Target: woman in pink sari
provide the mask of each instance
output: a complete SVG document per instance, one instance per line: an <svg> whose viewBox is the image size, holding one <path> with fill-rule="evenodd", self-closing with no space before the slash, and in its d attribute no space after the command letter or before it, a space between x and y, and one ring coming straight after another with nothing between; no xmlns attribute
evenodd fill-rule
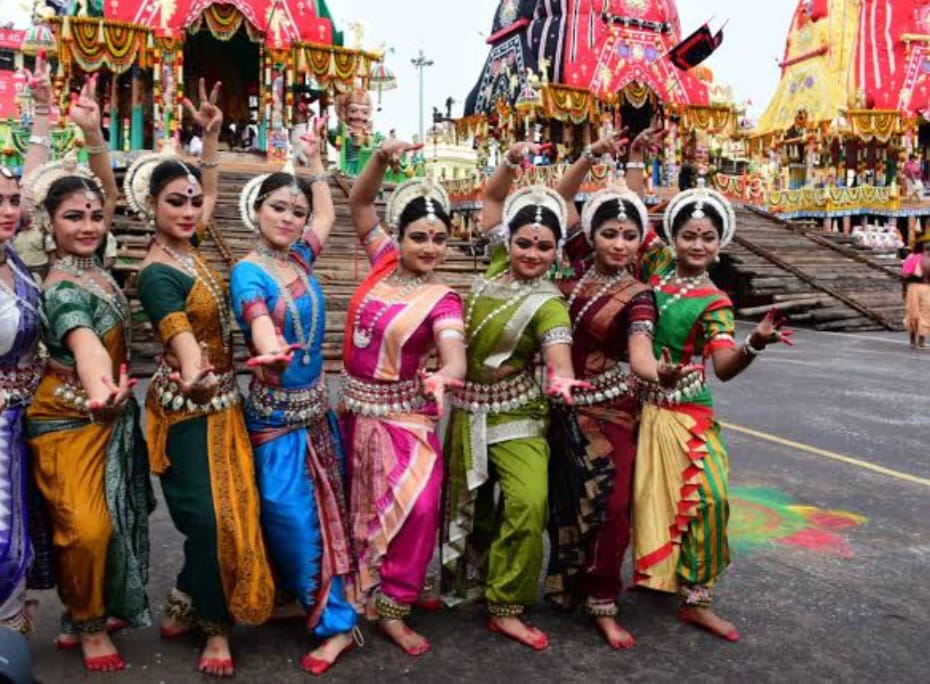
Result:
<svg viewBox="0 0 930 684"><path fill-rule="evenodd" d="M357 605L377 614L380 629L408 654L418 656L430 649L427 639L409 629L404 621L422 588L438 537L443 459L436 430L446 389L460 386L465 373L464 331L461 298L433 274L444 255L450 227L446 192L426 179L414 179L397 187L387 205L387 220L393 236L382 229L374 204L387 168L411 146L391 139L375 153L353 187L349 200L352 217L373 269L352 298L347 314L344 343L344 423L349 456L350 520L358 567L349 595ZM426 364L437 349L440 368L427 375Z"/></svg>

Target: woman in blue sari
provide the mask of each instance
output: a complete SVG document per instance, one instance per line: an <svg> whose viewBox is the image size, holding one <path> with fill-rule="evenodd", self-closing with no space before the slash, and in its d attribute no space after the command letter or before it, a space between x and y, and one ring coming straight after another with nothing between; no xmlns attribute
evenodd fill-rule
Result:
<svg viewBox="0 0 930 684"><path fill-rule="evenodd" d="M258 247L233 268L230 291L236 316L253 356L248 364L255 370L246 410L247 423L253 446L261 506L262 527L279 588L294 598L308 617L308 627L323 644L303 657L302 668L316 675L328 670L342 652L352 647L357 614L345 597L343 579L350 569L342 470L345 462L334 415L328 408L322 352L325 323L325 300L312 269L336 218L319 151L320 130L303 140L312 175L305 179L285 171L255 178L244 188L240 205L244 222L259 233Z"/></svg>

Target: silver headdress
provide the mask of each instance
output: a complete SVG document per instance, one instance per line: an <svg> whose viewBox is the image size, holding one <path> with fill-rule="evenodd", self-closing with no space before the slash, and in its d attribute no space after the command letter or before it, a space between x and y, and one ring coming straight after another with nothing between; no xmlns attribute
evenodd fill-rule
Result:
<svg viewBox="0 0 930 684"><path fill-rule="evenodd" d="M534 226L542 226L543 210L548 209L556 215L561 235L559 239L557 248L560 256L566 239L566 227L568 219L568 208L566 202L559 193L548 187L540 185L535 185L518 190L507 198L503 207L504 222L505 226L509 227L518 214L527 207L533 207L535 211L534 218Z"/></svg>
<svg viewBox="0 0 930 684"><path fill-rule="evenodd" d="M674 238L672 234L672 228L677 218L683 211L688 212L691 219L700 220L706 218L705 208L712 207L722 218L723 225L721 230L720 249L724 248L732 241L736 227L736 221L735 212L731 203L725 196L714 190L704 187L699 187L682 192L675 196L666 209L664 216L662 228L662 236L669 248L674 253Z"/></svg>
<svg viewBox="0 0 930 684"><path fill-rule="evenodd" d="M399 226L401 216L410 203L420 197L424 198L427 214L427 219L431 224L437 220L435 205L438 204L446 215L450 212L450 202L446 190L429 178L424 177L410 179L398 185L392 193L387 203L386 212L386 220L391 231L396 232Z"/></svg>
<svg viewBox="0 0 930 684"><path fill-rule="evenodd" d="M102 183L87 167L79 165L74 148L60 160L45 163L32 171L23 179L22 183L33 225L46 233L50 231L51 219L45 207L45 201L53 184L62 178L77 177L81 179L85 189L84 193L88 201L98 198L98 194L103 195Z"/></svg>
<svg viewBox="0 0 930 684"><path fill-rule="evenodd" d="M259 195L261 185L273 174L267 173L254 177L247 182L240 193L239 204L240 217L244 225L256 233L260 232L258 218L254 207L263 201L267 195ZM290 194L295 197L301 195L303 192L298 184L294 165L292 160L288 160L280 171L291 175L291 182L289 186Z"/></svg>
<svg viewBox="0 0 930 684"><path fill-rule="evenodd" d="M619 204L619 211L616 217L619 222L629 221L629 217L626 211L626 203L632 205L635 209L641 226L640 233L641 238L648 231L649 225L648 209L638 194L628 188L621 178L615 185L599 191L591 195L584 205L581 216L581 223L584 234L589 244L593 244L593 220L598 211L605 203L616 200Z"/></svg>
<svg viewBox="0 0 930 684"><path fill-rule="evenodd" d="M154 215L154 209L148 201L150 194L150 183L152 175L156 167L163 162L171 161L177 164L186 171L188 185L186 193L190 196L195 195L200 182L178 153L173 138L165 143L161 151L157 152L148 152L137 157L129 167L124 178L123 189L130 207L137 213L151 219Z"/></svg>

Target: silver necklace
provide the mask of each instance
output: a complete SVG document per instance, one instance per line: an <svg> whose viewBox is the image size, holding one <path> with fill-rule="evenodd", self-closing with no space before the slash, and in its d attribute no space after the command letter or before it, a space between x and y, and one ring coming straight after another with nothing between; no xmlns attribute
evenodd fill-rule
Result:
<svg viewBox="0 0 930 684"><path fill-rule="evenodd" d="M474 284L469 300L464 319L467 340L474 340L487 324L531 294L544 281L545 277L529 280L518 280L511 270L509 269L489 279L479 277ZM510 276L514 280L509 284L510 289L515 290L515 294L508 298L501 304L487 314L474 330L470 329L478 299L488 288L506 275Z"/></svg>
<svg viewBox="0 0 930 684"><path fill-rule="evenodd" d="M156 238L155 244L171 257L196 281L199 277L207 289L218 309L223 348L228 356L231 352L231 331L230 314L226 298L221 285L211 270L206 266L195 252L179 253Z"/></svg>
<svg viewBox="0 0 930 684"><path fill-rule="evenodd" d="M274 250L275 254L270 254L270 249L261 250L262 245L255 251L265 267L266 272L270 275L277 285L287 308L294 322L294 328L298 343L302 351L301 362L305 366L310 364L311 360L310 352L314 341L319 321L319 313L322 307L314 290L311 286L308 275L300 265L296 265L297 278L301 281L310 299L311 318L308 336L304 334L303 323L296 303L279 271L279 265L294 263L287 259L287 252L283 260L277 255L283 253L279 250Z"/></svg>
<svg viewBox="0 0 930 684"><path fill-rule="evenodd" d="M131 311L129 303L119 286L109 273L99 267L93 259L88 257L78 257L69 254L55 261L54 268L77 279L79 285L109 306L117 315L123 324L128 354L131 349ZM94 274L101 276L111 288L111 292L107 292L93 277Z"/></svg>
<svg viewBox="0 0 930 684"><path fill-rule="evenodd" d="M569 297L567 304L569 312L588 281L603 281L602 285L588 300L575 318L572 327L573 334L589 310L616 285L620 283L628 277L627 271L621 270L608 276L598 273L596 267L592 265L584 274L573 289Z"/></svg>
<svg viewBox="0 0 930 684"><path fill-rule="evenodd" d="M360 304L355 314L353 325L353 342L355 346L361 349L367 348L371 343L377 324L393 305L403 303L405 298L419 287L427 283L432 274L427 273L407 278L397 276L396 271L380 282L367 293ZM375 314L367 328L361 328L361 318L363 310L375 297L377 287L391 280L402 287L393 297L381 301L381 306Z"/></svg>
<svg viewBox="0 0 930 684"><path fill-rule="evenodd" d="M674 279L674 285L680 289L661 305L658 312L660 314L679 301L689 292L695 289L704 282L706 276L706 272L702 272L695 276L683 277L677 275L677 271L670 271L653 289L657 294Z"/></svg>

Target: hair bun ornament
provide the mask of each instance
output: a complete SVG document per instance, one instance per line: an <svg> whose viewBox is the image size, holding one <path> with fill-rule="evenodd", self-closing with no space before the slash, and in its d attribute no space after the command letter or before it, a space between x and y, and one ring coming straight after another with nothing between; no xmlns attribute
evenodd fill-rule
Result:
<svg viewBox="0 0 930 684"><path fill-rule="evenodd" d="M89 183L93 183L97 190L105 197L101 181L88 167L82 165L78 162L76 150L72 148L65 156L58 160L44 163L24 177L21 185L24 190L27 203L27 209L33 218L33 224L46 233L50 227L50 217L44 205L52 185L58 180L69 177L78 177Z"/></svg>
<svg viewBox="0 0 930 684"><path fill-rule="evenodd" d="M720 244L721 250L732 241L736 228L736 217L732 203L721 193L706 187L698 187L681 192L673 198L667 207L664 216L662 226L662 236L670 250L675 253L674 245L673 226L678 216L683 212L689 212L692 218L701 219L706 217L705 209L709 207L713 209L720 215L723 224L721 229Z"/></svg>
<svg viewBox="0 0 930 684"><path fill-rule="evenodd" d="M545 186L531 186L519 190L509 196L505 202L503 211L505 224L509 226L517 215L526 207L540 207L550 210L556 215L561 233L564 239L566 231L566 225L568 218L568 208L564 199L554 190Z"/></svg>
<svg viewBox="0 0 930 684"><path fill-rule="evenodd" d="M155 209L148 202L151 178L156 167L164 161L175 161L187 168L178 152L175 140L172 138L164 142L160 151L145 152L137 157L128 168L124 177L123 186L124 193L130 206L134 212L147 218L153 218Z"/></svg>
<svg viewBox="0 0 930 684"><path fill-rule="evenodd" d="M413 201L421 197L430 200L427 204L429 208L430 202L439 204L445 214L450 213L451 204L446 190L431 179L424 177L407 180L396 187L389 198L386 209L386 216L389 227L393 232L399 228L400 219L408 205ZM432 215L435 216L435 208L433 207Z"/></svg>
<svg viewBox="0 0 930 684"><path fill-rule="evenodd" d="M600 208L605 204L614 200L619 201L622 215L617 217L621 221L629 218L624 211L624 202L631 204L635 209L641 225L640 232L640 237L644 236L650 224L648 210L645 204L636 192L632 191L621 178L613 185L591 195L585 203L582 210L581 219L582 230L589 244L593 244L594 218Z"/></svg>
<svg viewBox="0 0 930 684"><path fill-rule="evenodd" d="M254 208L259 196L259 192L262 185L271 174L266 173L254 177L247 182L240 193L239 202L239 211L242 222L248 229L257 234L260 232L259 229L258 219Z"/></svg>

